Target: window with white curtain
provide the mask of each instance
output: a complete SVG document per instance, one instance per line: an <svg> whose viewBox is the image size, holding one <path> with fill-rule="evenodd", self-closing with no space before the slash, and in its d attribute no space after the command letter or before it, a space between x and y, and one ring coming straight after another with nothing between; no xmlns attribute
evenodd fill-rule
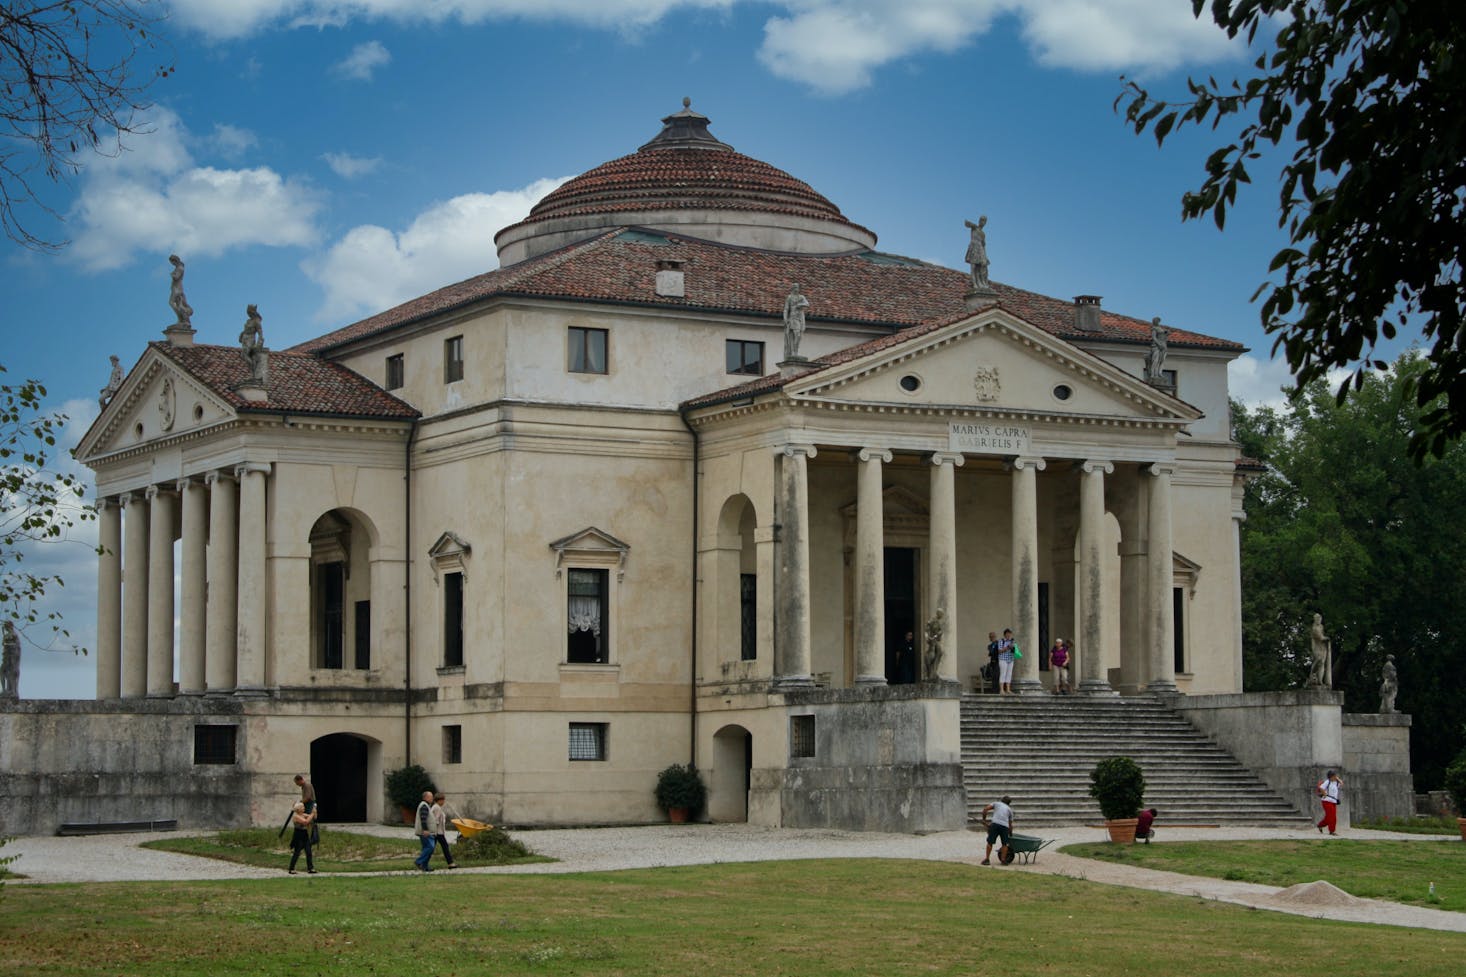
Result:
<svg viewBox="0 0 1466 977"><path fill-rule="evenodd" d="M567 590L567 626L569 634L567 645L567 661L571 663L604 663L608 661L609 636L608 597L609 572L604 569L573 569L568 569Z"/></svg>

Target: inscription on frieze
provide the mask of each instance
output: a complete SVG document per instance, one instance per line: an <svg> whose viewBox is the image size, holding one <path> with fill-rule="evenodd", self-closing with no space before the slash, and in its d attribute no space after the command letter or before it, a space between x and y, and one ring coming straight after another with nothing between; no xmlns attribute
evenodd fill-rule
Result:
<svg viewBox="0 0 1466 977"><path fill-rule="evenodd" d="M1025 426L998 423L978 422L971 423L959 422L949 422L949 450L955 452L1008 455L1023 454L1028 452L1031 439L1031 429Z"/></svg>

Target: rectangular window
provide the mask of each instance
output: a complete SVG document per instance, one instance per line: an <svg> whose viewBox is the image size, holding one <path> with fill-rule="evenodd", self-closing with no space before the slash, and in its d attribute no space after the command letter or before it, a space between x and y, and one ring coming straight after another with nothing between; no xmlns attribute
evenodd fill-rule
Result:
<svg viewBox="0 0 1466 977"><path fill-rule="evenodd" d="M461 573L448 573L443 575L444 614L443 618L444 638L443 667L453 668L463 666L463 577Z"/></svg>
<svg viewBox="0 0 1466 977"><path fill-rule="evenodd" d="M361 670L371 669L371 626L370 603L369 599L355 602L355 617L354 621L355 629L355 668Z"/></svg>
<svg viewBox="0 0 1466 977"><path fill-rule="evenodd" d="M1161 371L1165 382L1169 387L1173 395L1179 394L1178 375L1176 370L1168 370L1164 369Z"/></svg>
<svg viewBox="0 0 1466 977"><path fill-rule="evenodd" d="M404 384L404 354L397 354L386 358L385 389L394 390L401 388Z"/></svg>
<svg viewBox="0 0 1466 977"><path fill-rule="evenodd" d="M462 762L462 725L444 725L442 729L442 755L444 764L458 764Z"/></svg>
<svg viewBox="0 0 1466 977"><path fill-rule="evenodd" d="M459 335L445 340L444 349L444 383L450 383L462 380L464 375L463 337Z"/></svg>
<svg viewBox="0 0 1466 977"><path fill-rule="evenodd" d="M341 669L343 665L344 643L344 606L345 564L339 561L319 565L317 569L320 599L319 605L321 616L318 629L321 643L319 658L320 667L328 669Z"/></svg>
<svg viewBox="0 0 1466 977"><path fill-rule="evenodd" d="M194 764L236 764L237 725L224 725L197 724L195 728L194 757Z"/></svg>
<svg viewBox="0 0 1466 977"><path fill-rule="evenodd" d="M755 376L762 376L764 369L764 342L730 339L726 343L726 372L730 374L739 374Z"/></svg>
<svg viewBox="0 0 1466 977"><path fill-rule="evenodd" d="M608 330L573 326L568 330L568 372L600 374L608 374Z"/></svg>
<svg viewBox="0 0 1466 977"><path fill-rule="evenodd" d="M569 749L568 758L572 761L604 761L607 757L607 743L608 723L577 723L571 722L569 726Z"/></svg>
<svg viewBox="0 0 1466 977"><path fill-rule="evenodd" d="M746 573L740 575L740 633L741 659L746 661L755 660L757 656L757 574Z"/></svg>
<svg viewBox="0 0 1466 977"><path fill-rule="evenodd" d="M1173 642L1174 670L1176 674L1186 674L1185 637L1184 617L1185 607L1185 594L1183 588L1173 588Z"/></svg>
<svg viewBox="0 0 1466 977"><path fill-rule="evenodd" d="M811 715L790 717L790 758L811 758L816 756L815 735L815 717Z"/></svg>
<svg viewBox="0 0 1466 977"><path fill-rule="evenodd" d="M573 663L605 663L608 659L608 595L609 575L606 569L570 569L568 573L567 594L567 620L568 628L567 661Z"/></svg>

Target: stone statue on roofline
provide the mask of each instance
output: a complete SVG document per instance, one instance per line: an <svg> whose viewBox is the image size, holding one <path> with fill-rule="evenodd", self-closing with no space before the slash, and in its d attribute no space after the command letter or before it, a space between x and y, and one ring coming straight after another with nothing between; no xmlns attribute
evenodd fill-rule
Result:
<svg viewBox="0 0 1466 977"><path fill-rule="evenodd" d="M1379 714L1393 714L1397 712L1395 703L1398 692L1398 677L1394 654L1388 654L1381 673L1380 699Z"/></svg>
<svg viewBox="0 0 1466 977"><path fill-rule="evenodd" d="M249 304L247 308L247 320L239 337L243 356L250 368L252 383L263 386L267 376L267 350L264 345L262 325L262 319L255 304Z"/></svg>
<svg viewBox="0 0 1466 977"><path fill-rule="evenodd" d="M1145 380L1152 385L1167 385L1164 369L1168 348L1168 337L1171 331L1168 327L1162 326L1159 316L1152 319L1150 345L1145 361Z"/></svg>
<svg viewBox="0 0 1466 977"><path fill-rule="evenodd" d="M989 260L986 245L985 226L988 219L984 214L976 224L969 220L963 222L970 230L970 240L964 259L970 267L971 291L976 292L992 292L989 276Z"/></svg>
<svg viewBox="0 0 1466 977"><path fill-rule="evenodd" d="M21 651L20 638L13 621L6 619L3 624L3 654L0 654L0 699L19 699L18 692Z"/></svg>
<svg viewBox="0 0 1466 977"><path fill-rule="evenodd" d="M169 304L177 319L171 329L191 329L191 317L193 310L186 300L183 284L185 269L184 261L174 253L168 260L172 265Z"/></svg>
<svg viewBox="0 0 1466 977"><path fill-rule="evenodd" d="M118 355L110 355L111 369L108 383L99 391L99 406L105 408L119 391L124 379L124 375Z"/></svg>
<svg viewBox="0 0 1466 977"><path fill-rule="evenodd" d="M783 310L783 319L785 334L784 361L800 360L799 348L806 326L806 312L810 305L808 298L801 292L799 284L795 283L786 299Z"/></svg>
<svg viewBox="0 0 1466 977"><path fill-rule="evenodd" d="M1315 612L1310 630L1310 646L1311 664L1309 677L1304 685L1308 688L1332 688L1331 659L1331 642L1324 629L1321 614Z"/></svg>

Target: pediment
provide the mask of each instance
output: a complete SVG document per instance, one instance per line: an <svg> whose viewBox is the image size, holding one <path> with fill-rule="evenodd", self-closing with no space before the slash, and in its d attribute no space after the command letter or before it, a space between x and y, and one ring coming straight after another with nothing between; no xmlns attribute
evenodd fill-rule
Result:
<svg viewBox="0 0 1466 977"><path fill-rule="evenodd" d="M556 556L556 571L557 577L567 563L572 564L615 567L619 577L624 574L627 557L630 549L629 545L603 530L590 526L578 532L549 543Z"/></svg>
<svg viewBox="0 0 1466 977"><path fill-rule="evenodd" d="M924 520L929 518L929 509L926 500L902 486L892 485L884 488L882 492L882 512L888 518L912 518ZM846 519L854 519L858 512L858 504L853 501L842 507L841 512Z"/></svg>
<svg viewBox="0 0 1466 977"><path fill-rule="evenodd" d="M460 560L471 552L471 546L463 538L450 531L444 531L429 549L428 554L430 558L435 560L450 559L456 559Z"/></svg>
<svg viewBox="0 0 1466 977"><path fill-rule="evenodd" d="M925 408L977 408L1036 415L1188 421L1202 416L1196 409L1151 387L1116 366L1000 309L992 309L789 383L783 390L788 397Z"/></svg>
<svg viewBox="0 0 1466 977"><path fill-rule="evenodd" d="M79 444L76 453L82 462L119 451L165 441L233 419L237 416L236 411L200 381L150 347L137 363Z"/></svg>

